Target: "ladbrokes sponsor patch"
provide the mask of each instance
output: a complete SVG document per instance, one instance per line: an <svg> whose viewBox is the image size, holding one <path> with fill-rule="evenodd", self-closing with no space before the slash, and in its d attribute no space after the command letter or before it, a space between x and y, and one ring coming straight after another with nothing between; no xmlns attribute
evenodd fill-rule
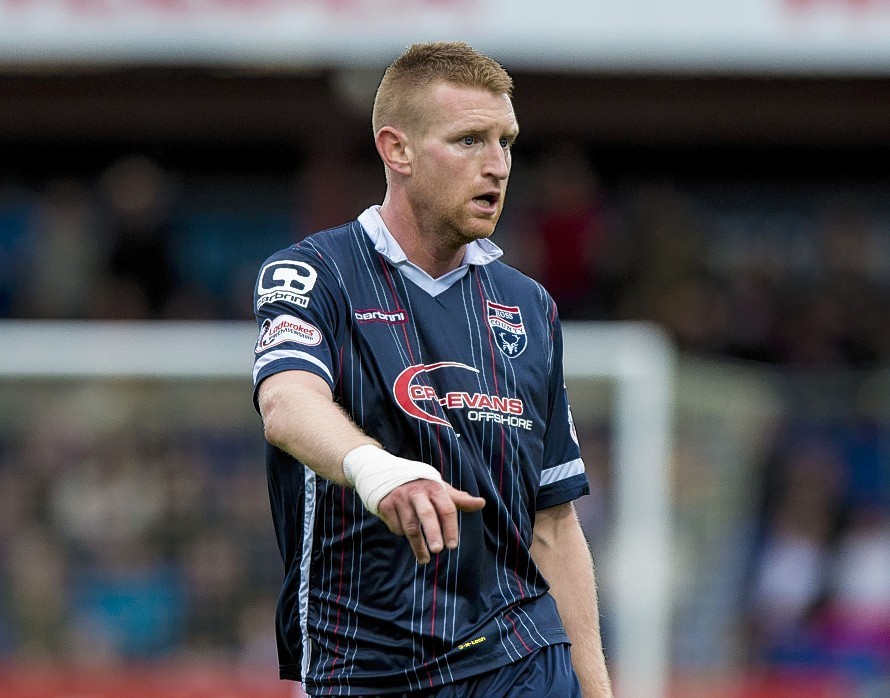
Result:
<svg viewBox="0 0 890 698"><path fill-rule="evenodd" d="M290 315L280 315L272 320L268 319L263 323L255 349L256 354L262 352L273 346L287 342L294 342L309 346L315 346L320 344L322 336L320 330L311 324L305 321Z"/></svg>

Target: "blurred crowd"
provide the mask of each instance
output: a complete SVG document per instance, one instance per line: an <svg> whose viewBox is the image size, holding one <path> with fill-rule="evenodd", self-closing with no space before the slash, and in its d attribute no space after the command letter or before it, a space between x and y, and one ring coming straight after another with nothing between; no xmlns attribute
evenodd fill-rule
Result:
<svg viewBox="0 0 890 698"><path fill-rule="evenodd" d="M18 433L5 432L0 443L0 656L26 661L67 661L100 666L126 660L178 658L274 665L274 637L269 633L280 577L280 564L269 529L268 501L263 472L255 466L263 445L257 429L234 431L197 423L155 431L120 415L118 400L78 387L74 392L58 389L58 403L36 414L33 424ZM92 412L86 419L74 407Z"/></svg>
<svg viewBox="0 0 890 698"><path fill-rule="evenodd" d="M745 638L751 662L762 666L829 667L867 681L880 681L880 696L890 687L890 449L890 428L886 419L796 418L782 425L764 475L761 508L754 535L745 600L746 616Z"/></svg>
<svg viewBox="0 0 890 698"><path fill-rule="evenodd" d="M25 186L13 180L4 186L0 175L0 317L62 319L229 319L250 317L252 286L259 264L268 254L293 242L294 236L290 181L241 180L236 177L216 179L212 176L178 178L144 155L122 157L96 176L70 175Z"/></svg>
<svg viewBox="0 0 890 698"><path fill-rule="evenodd" d="M603 181L590 154L576 144L563 144L517 161L505 213L495 239L507 252L505 260L542 281L557 301L566 320L652 320L666 327L682 349L775 364L816 367L867 367L890 360L890 186L890 182L872 184L870 190L855 183L722 182L654 176ZM250 294L257 267L268 254L326 226L340 224L382 197L382 175L376 162L334 152L308 159L296 176L196 175L167 170L143 155L124 156L93 176L68 176L28 186L0 177L0 317L41 318L231 319L252 317Z"/></svg>
<svg viewBox="0 0 890 698"><path fill-rule="evenodd" d="M607 186L598 175L587 152L566 145L541 155L511 220L523 234L517 261L551 290L565 319L652 320L667 328L680 348L694 352L777 364L820 368L867 367L890 360L890 194L890 181L868 189L851 182L810 183L685 180L664 176L624 178Z"/></svg>
<svg viewBox="0 0 890 698"><path fill-rule="evenodd" d="M506 210L495 239L509 262L542 281L556 298L563 320L650 320L665 327L683 352L732 361L755 362L792 371L849 372L850 380L890 363L890 184L711 180L662 176L607 176L585 148L564 144L517 158ZM271 656L269 623L278 581L266 496L256 470L259 433L216 433L211 427L174 434L112 434L86 442L42 424L28 434L0 437L0 655L147 657L181 650ZM0 176L0 318L250 319L254 277L264 257L315 230L346 221L384 193L378 162L343 153L307 160L296 175L190 175L138 154L121 157L100 172L26 183ZM828 416L799 415L780 428L766 473L743 601L751 663L838 666L876 675L890 675L890 431L886 417L836 404Z"/></svg>

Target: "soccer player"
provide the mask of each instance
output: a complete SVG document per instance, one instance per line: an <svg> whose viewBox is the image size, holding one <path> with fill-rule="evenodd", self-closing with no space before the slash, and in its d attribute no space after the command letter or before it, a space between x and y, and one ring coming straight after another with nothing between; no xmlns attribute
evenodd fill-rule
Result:
<svg viewBox="0 0 890 698"><path fill-rule="evenodd" d="M498 260L501 250L489 240L502 210L518 126L512 103L512 79L499 64L461 42L414 44L386 70L375 98L372 129L388 182L384 201L345 225L318 233L270 257L259 272L255 296L259 335L255 350L254 400L263 418L270 498L285 575L276 619L281 678L299 680L310 696L541 696L609 698L611 691L601 645L593 565L572 501L589 491L563 382L561 331L555 304L542 286Z"/></svg>

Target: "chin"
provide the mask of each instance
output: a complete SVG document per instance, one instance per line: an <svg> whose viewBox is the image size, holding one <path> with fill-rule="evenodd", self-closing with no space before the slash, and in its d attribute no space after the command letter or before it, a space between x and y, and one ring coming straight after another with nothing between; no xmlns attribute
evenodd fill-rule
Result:
<svg viewBox="0 0 890 698"><path fill-rule="evenodd" d="M476 228L467 229L463 232L467 243L474 241L490 238L494 232L494 226L486 229Z"/></svg>
<svg viewBox="0 0 890 698"><path fill-rule="evenodd" d="M486 239L492 236L495 230L497 222L497 217L486 218L478 217L464 217L461 219L452 219L453 223L449 227L457 234L460 239L460 244L466 244L475 240Z"/></svg>
<svg viewBox="0 0 890 698"><path fill-rule="evenodd" d="M494 218L492 219L474 219L467 227L467 232L474 239L484 239L492 236L496 228L498 218Z"/></svg>

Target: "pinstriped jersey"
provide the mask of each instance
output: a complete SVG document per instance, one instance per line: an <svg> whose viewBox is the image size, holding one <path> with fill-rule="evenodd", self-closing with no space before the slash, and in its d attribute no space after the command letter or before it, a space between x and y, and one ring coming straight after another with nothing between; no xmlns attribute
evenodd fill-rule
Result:
<svg viewBox="0 0 890 698"><path fill-rule="evenodd" d="M381 521L366 510L353 490L326 481L279 449L266 444L266 464L275 530L286 570L276 618L281 678L300 680L311 695L352 695L409 692L461 680L513 662L542 646L568 641L546 583L529 554L536 510L561 504L587 493L588 484L571 420L562 371L562 339L555 303L539 284L495 258L498 249L489 242L471 244L462 268L436 281L408 263L372 208L352 223L313 235L267 259L260 272L254 299L259 330L254 363L254 392L266 377L282 370L308 370L327 381L335 399L361 428L394 454L434 465L448 483L487 500L481 512L461 513L459 549L434 555L429 565L417 565L406 539L392 535Z"/></svg>

